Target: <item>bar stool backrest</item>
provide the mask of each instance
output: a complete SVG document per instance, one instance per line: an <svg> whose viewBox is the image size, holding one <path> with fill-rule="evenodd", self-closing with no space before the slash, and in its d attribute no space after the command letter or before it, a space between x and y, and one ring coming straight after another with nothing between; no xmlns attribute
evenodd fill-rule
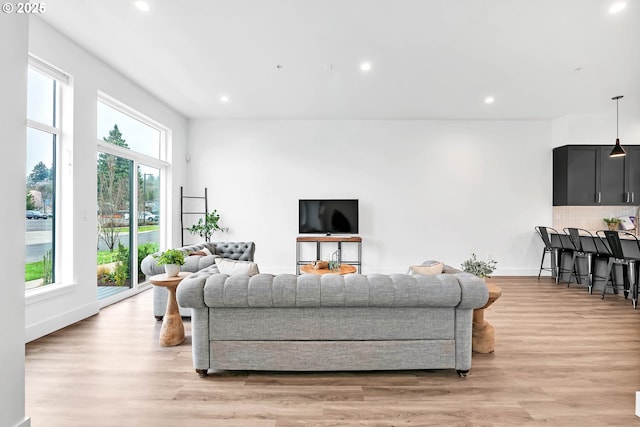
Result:
<svg viewBox="0 0 640 427"><path fill-rule="evenodd" d="M619 235L617 231L604 230L604 234L607 241L610 252L613 257L619 259L624 259L624 255Z"/></svg>
<svg viewBox="0 0 640 427"><path fill-rule="evenodd" d="M584 229L572 227L568 227L563 230L569 237L571 243L576 251L581 252L597 253L597 249L595 241L595 236L589 231Z"/></svg>
<svg viewBox="0 0 640 427"><path fill-rule="evenodd" d="M622 254L625 259L636 260L640 259L640 242L637 237L633 234L625 231L610 231L617 235L617 239L620 245L620 249Z"/></svg>
<svg viewBox="0 0 640 427"><path fill-rule="evenodd" d="M566 228L565 227L564 232L568 234L570 238L570 240L576 250L581 252L582 250L582 245L578 231L576 228Z"/></svg>
<svg viewBox="0 0 640 427"><path fill-rule="evenodd" d="M553 233L558 234L558 232L554 229L550 227L542 226L536 226L535 228L538 233L543 241L545 248L549 250L553 249L553 246L549 234L550 230Z"/></svg>

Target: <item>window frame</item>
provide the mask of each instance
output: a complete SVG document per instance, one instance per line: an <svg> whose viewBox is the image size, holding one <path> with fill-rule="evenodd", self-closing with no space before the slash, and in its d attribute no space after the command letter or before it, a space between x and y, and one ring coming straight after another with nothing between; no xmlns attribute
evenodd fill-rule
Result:
<svg viewBox="0 0 640 427"><path fill-rule="evenodd" d="M63 126L68 112L65 100L70 89L72 80L70 76L33 55L29 54L28 67L54 81L53 114L53 126L29 118L25 119L26 128L50 134L53 139L53 158L52 167L54 171L54 185L52 200L54 215L52 219L52 244L53 252L52 256L53 282L48 284L25 290L26 304L30 303L56 295L61 292L66 292L69 284L65 285L66 272L62 265L61 261L64 257L64 249L57 234L61 231L61 212L65 209L62 205L61 189L64 179L60 168L63 150L68 150L69 142L65 140ZM25 169L25 173L30 172Z"/></svg>

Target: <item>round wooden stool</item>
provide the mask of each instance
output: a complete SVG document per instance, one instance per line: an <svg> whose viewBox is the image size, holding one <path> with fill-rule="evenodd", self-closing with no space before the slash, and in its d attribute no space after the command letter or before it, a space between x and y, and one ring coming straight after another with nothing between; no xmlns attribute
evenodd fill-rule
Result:
<svg viewBox="0 0 640 427"><path fill-rule="evenodd" d="M493 284L487 283L487 287L489 292L489 298L486 304L481 308L474 310L473 315L472 344L472 351L478 353L491 353L494 351L495 337L495 328L484 319L484 310L490 306L501 296L502 290L499 286Z"/></svg>
<svg viewBox="0 0 640 427"><path fill-rule="evenodd" d="M176 289L180 282L186 277L193 273L187 272L180 272L178 276L168 276L165 274L160 274L150 277L149 280L153 285L167 288L168 292L167 305L166 312L163 318L159 339L160 346L175 346L180 344L185 341L184 325L180 315L176 297Z"/></svg>

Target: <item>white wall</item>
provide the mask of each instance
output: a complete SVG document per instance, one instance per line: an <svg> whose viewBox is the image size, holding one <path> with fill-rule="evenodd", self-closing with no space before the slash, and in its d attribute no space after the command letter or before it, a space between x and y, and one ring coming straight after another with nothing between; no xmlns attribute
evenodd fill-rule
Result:
<svg viewBox="0 0 640 427"><path fill-rule="evenodd" d="M72 176L73 198L71 206L63 213L65 221L72 220L69 228L64 231L63 238L66 242L73 241L72 256L62 260L69 273L63 280L66 287L56 292L47 289L40 295L33 291L27 296L26 319L26 339L29 341L98 312L96 289L96 153L97 93L102 91L173 130L173 170L174 176L171 193L176 198L179 194L179 186L184 184L185 168L184 160L187 132L186 119L89 53L39 19L35 18L31 20L29 47L31 53L72 76L73 82L73 114L68 136L73 137L72 158L71 165L64 161L62 166L65 176ZM180 227L173 227L169 245L173 246L179 241ZM167 219L176 218L179 205L173 202L172 216ZM62 199L71 195L63 189Z"/></svg>
<svg viewBox="0 0 640 427"><path fill-rule="evenodd" d="M498 261L497 275L537 275L541 247L534 230L535 225L552 223L551 122L523 121L236 121L195 120L190 123L189 151L192 159L188 167L188 191L199 194L208 186L210 208L219 210L222 224L230 227L229 233L215 235L213 240L252 240L256 242L256 259L262 272L295 272L295 239L297 235L297 203L299 198L358 198L360 202L360 235L363 239L363 273L405 272L408 265L428 259L440 259L456 267L474 251L481 259L490 256Z"/></svg>
<svg viewBox="0 0 640 427"><path fill-rule="evenodd" d="M5 155L0 157L0 199L3 203L0 219L0 234L6 244L0 245L0 257L11 262L5 263L3 271L2 292L0 299L0 323L2 327L0 353L0 426L29 426L30 422L25 417L24 342L24 330L22 326L25 314L24 301L24 252L18 249L24 240L24 199L26 150L24 144L26 137L25 121L27 84L26 79L28 35L28 21L26 15L13 15L1 14L0 19L0 40L11 41L2 45L3 64L0 68L0 79L3 83L2 96L0 96L0 128L3 134Z"/></svg>
<svg viewBox="0 0 640 427"><path fill-rule="evenodd" d="M569 144L608 145L614 146L616 137L616 116L615 105L611 104L612 109L610 113L603 115L589 114L580 114L568 115L558 119L553 122L553 135L554 147ZM640 114L631 112L624 112L624 105L620 103L619 134L622 146L629 144L640 144ZM632 105L629 110L636 110Z"/></svg>

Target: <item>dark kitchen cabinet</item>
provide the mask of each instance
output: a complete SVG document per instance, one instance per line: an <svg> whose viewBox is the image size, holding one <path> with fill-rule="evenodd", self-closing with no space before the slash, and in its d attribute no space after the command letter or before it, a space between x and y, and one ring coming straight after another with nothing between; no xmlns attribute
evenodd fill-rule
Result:
<svg viewBox="0 0 640 427"><path fill-rule="evenodd" d="M599 149L600 162L599 160L600 172L600 186L598 190L600 205L619 205L626 204L626 191L625 187L626 167L626 157L621 157L613 158L609 157L612 147L608 146L600 146Z"/></svg>
<svg viewBox="0 0 640 427"><path fill-rule="evenodd" d="M569 145L555 148L553 152L553 205L581 205L585 206L604 205L616 205L635 204L636 197L640 201L640 146L623 146L627 152L626 157L614 158L608 157L613 146L591 145Z"/></svg>
<svg viewBox="0 0 640 427"><path fill-rule="evenodd" d="M626 204L640 205L640 146L624 146L627 155L625 157L626 164L625 168L626 172L625 190L626 194Z"/></svg>

